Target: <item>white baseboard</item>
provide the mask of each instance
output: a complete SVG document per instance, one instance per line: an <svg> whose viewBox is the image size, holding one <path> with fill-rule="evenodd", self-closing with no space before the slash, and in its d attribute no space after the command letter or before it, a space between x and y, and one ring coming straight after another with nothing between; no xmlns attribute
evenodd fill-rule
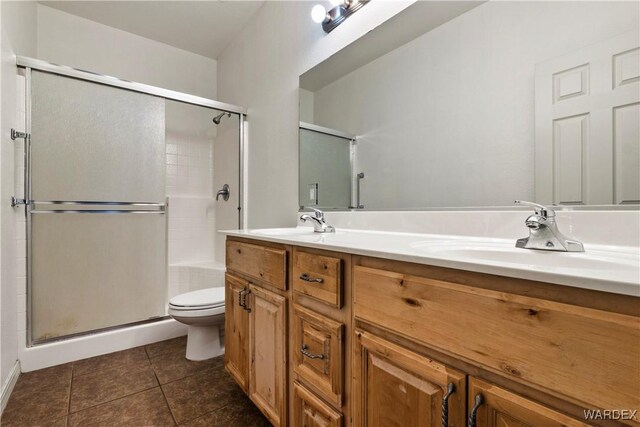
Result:
<svg viewBox="0 0 640 427"><path fill-rule="evenodd" d="M17 382L19 376L21 372L20 366L20 362L16 361L13 367L10 372L8 377L2 386L0 397L0 415L2 414L8 402L12 392Z"/></svg>

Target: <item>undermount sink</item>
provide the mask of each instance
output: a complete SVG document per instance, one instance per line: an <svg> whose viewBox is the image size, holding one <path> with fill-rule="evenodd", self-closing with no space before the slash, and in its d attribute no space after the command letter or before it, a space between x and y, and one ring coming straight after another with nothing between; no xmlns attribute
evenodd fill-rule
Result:
<svg viewBox="0 0 640 427"><path fill-rule="evenodd" d="M250 230L251 234L255 234L269 236L287 236L310 235L314 235L314 230L310 227L298 227L294 228L276 228L258 229Z"/></svg>
<svg viewBox="0 0 640 427"><path fill-rule="evenodd" d="M601 251L571 252L546 251L516 248L513 244L501 242L482 242L474 243L462 242L425 241L413 243L411 247L425 255L472 262L492 262L504 264L525 265L539 269L564 269L630 271L637 271L640 258L637 254Z"/></svg>

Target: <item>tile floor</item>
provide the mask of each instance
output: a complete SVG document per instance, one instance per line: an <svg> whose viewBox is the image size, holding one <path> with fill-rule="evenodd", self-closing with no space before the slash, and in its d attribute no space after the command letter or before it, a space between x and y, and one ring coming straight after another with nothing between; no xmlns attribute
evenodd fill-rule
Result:
<svg viewBox="0 0 640 427"><path fill-rule="evenodd" d="M186 336L174 339L32 372L21 374L0 421L2 427L19 426L133 426L137 427L154 426L219 426L230 427L269 426L268 421L252 403L224 370L222 357L200 362L193 362L185 359Z"/></svg>

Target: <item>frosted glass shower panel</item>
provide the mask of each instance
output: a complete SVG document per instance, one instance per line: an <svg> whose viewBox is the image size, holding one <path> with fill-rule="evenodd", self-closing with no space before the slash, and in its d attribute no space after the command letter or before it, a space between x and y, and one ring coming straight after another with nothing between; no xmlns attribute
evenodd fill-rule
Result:
<svg viewBox="0 0 640 427"><path fill-rule="evenodd" d="M42 72L32 71L31 198L40 201L86 201L165 202L165 102L162 98Z"/></svg>
<svg viewBox="0 0 640 427"><path fill-rule="evenodd" d="M40 214L32 214L32 310L32 340L38 341L165 316L166 281L166 238L165 215L160 213L135 214L131 213L105 214L98 213L84 214Z"/></svg>

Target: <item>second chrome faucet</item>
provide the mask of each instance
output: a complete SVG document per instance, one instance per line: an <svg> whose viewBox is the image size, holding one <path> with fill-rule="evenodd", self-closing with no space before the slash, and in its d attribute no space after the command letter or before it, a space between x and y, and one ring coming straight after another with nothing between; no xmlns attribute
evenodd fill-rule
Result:
<svg viewBox="0 0 640 427"><path fill-rule="evenodd" d="M515 203L525 205L534 208L535 213L531 215L525 220L525 224L529 229L530 233L528 237L516 240L516 247L520 248L553 251L578 252L584 252L583 243L569 239L561 233L558 229L555 217L555 211L548 207L532 202L516 200Z"/></svg>
<svg viewBox="0 0 640 427"><path fill-rule="evenodd" d="M300 221L304 222L309 221L313 224L314 232L321 233L331 233L335 232L335 228L325 222L324 214L321 210L313 208L308 208L313 211L313 215L305 214L300 215Z"/></svg>

